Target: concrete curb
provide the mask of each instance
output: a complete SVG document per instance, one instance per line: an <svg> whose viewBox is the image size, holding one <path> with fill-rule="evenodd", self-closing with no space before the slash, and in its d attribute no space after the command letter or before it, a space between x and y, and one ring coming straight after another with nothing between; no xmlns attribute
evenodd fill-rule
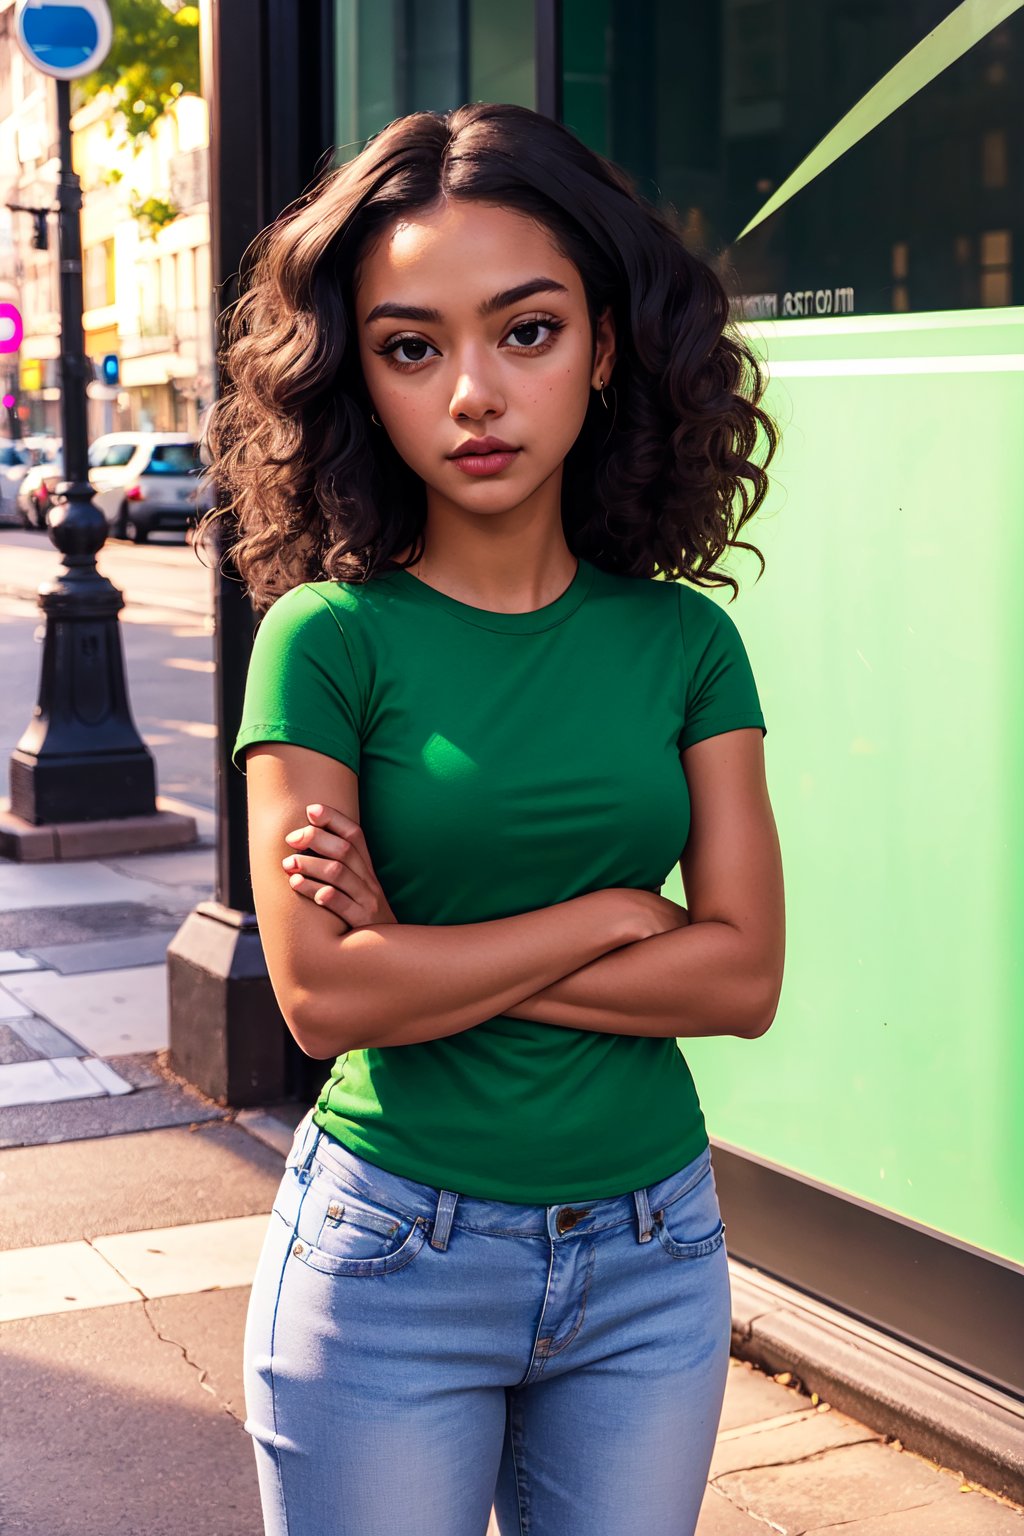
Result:
<svg viewBox="0 0 1024 1536"><path fill-rule="evenodd" d="M732 1353L772 1373L792 1371L806 1390L878 1432L897 1438L902 1445L1006 1498L1024 1504L1024 1404L962 1372L730 1258L732 1293Z"/></svg>

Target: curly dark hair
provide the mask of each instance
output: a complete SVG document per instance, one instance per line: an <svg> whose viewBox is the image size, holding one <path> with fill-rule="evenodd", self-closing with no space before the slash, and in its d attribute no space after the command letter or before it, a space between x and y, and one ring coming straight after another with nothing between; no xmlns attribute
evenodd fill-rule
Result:
<svg viewBox="0 0 1024 1536"><path fill-rule="evenodd" d="M369 421L372 407L358 358L352 279L365 248L396 216L435 206L441 196L503 206L537 220L581 275L592 327L608 305L615 322L614 414L610 419L593 392L584 424L564 463L562 525L570 551L609 571L636 576L685 577L696 585L740 587L733 577L712 569L728 546L752 550L766 569L762 553L736 536L765 499L768 477L752 457L760 425L773 456L779 431L759 403L766 385L756 357L730 324L728 294L712 266L687 249L675 219L643 198L629 175L551 119L518 105L475 102L444 113L420 111L393 120L348 163L329 170L255 238L253 266L239 298L225 311L227 344L217 354L224 391L207 412L203 452L220 501L202 517L197 542L215 518L231 515L230 554L257 610L263 613L283 591L306 580L367 581L411 543L408 565L421 556L427 503L424 484Z"/></svg>

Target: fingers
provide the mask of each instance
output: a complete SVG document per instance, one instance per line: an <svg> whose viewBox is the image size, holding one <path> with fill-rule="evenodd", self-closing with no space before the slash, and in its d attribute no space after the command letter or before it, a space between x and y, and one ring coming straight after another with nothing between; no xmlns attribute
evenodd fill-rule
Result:
<svg viewBox="0 0 1024 1536"><path fill-rule="evenodd" d="M313 804L306 807L307 815L311 825L348 840L369 863L369 853L361 826L357 821L347 816L336 808L319 804Z"/></svg>
<svg viewBox="0 0 1024 1536"><path fill-rule="evenodd" d="M325 908L341 920L346 927L352 927L351 923L345 915L346 911L351 911L351 900L345 893L331 886L324 886L319 881L296 874L292 876L290 881L296 893L313 901L317 905Z"/></svg>
<svg viewBox="0 0 1024 1536"><path fill-rule="evenodd" d="M287 834L284 839L289 848L296 853L310 854L314 853L322 857L343 861L355 870L363 879L368 881L374 878L373 867L360 829L349 818L340 817L348 826L359 831L359 838L330 831L327 827L312 822Z"/></svg>
<svg viewBox="0 0 1024 1536"><path fill-rule="evenodd" d="M297 878L315 882L319 886L331 887L344 893L354 900L359 900L369 890L369 885L348 862L307 855L291 854L281 863L293 886L297 884Z"/></svg>

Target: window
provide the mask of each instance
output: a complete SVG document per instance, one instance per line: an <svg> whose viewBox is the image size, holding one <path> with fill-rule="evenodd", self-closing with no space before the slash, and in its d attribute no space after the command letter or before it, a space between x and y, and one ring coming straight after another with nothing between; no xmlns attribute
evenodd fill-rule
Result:
<svg viewBox="0 0 1024 1536"><path fill-rule="evenodd" d="M116 302L114 271L114 244L113 237L86 248L83 253L83 302L86 309L105 307Z"/></svg>
<svg viewBox="0 0 1024 1536"><path fill-rule="evenodd" d="M585 142L626 166L647 198L674 211L694 251L717 268L741 316L772 318L944 310L1024 303L1019 253L1024 232L1024 203L1017 193L1013 164L1024 137L1024 6L991 25L992 6L959 6L955 0L820 0L812 7L789 8L777 0L652 0L642 6L619 0L563 0L563 119ZM962 50L952 62L923 67L918 44L957 11L959 30L944 35ZM878 122L866 97L883 78L888 82Z"/></svg>
<svg viewBox="0 0 1024 1536"><path fill-rule="evenodd" d="M159 475L175 475L198 474L202 467L199 455L199 447L197 443L177 443L155 445L149 461L143 473Z"/></svg>
<svg viewBox="0 0 1024 1536"><path fill-rule="evenodd" d="M432 0L335 0L335 107L337 164L355 157L367 140L394 118L418 110L444 111L471 100L507 101L535 107L534 0Z"/></svg>
<svg viewBox="0 0 1024 1536"><path fill-rule="evenodd" d="M117 442L108 445L99 462L99 466L104 468L123 467L127 465L136 453L138 445L133 442Z"/></svg>

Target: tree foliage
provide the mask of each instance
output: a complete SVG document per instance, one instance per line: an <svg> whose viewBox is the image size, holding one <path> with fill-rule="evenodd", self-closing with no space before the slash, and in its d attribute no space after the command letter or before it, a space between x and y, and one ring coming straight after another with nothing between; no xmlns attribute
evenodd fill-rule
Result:
<svg viewBox="0 0 1024 1536"><path fill-rule="evenodd" d="M130 138L138 147L161 114L182 92L200 92L199 59L199 6L174 0L115 0L111 5L113 29L111 49L99 69L72 83L72 111L82 107L104 88L113 88Z"/></svg>

